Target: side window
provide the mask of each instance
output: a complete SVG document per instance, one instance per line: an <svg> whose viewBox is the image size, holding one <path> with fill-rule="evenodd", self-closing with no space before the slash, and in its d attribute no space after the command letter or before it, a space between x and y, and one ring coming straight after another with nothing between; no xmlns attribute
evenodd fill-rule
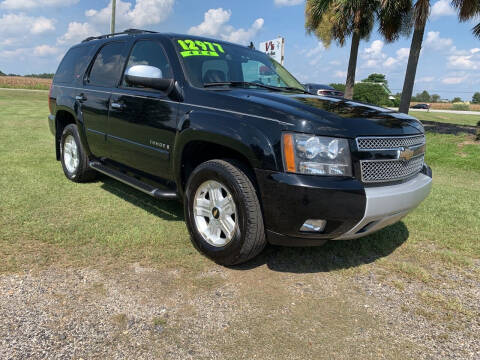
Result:
<svg viewBox="0 0 480 360"><path fill-rule="evenodd" d="M141 40L135 44L130 56L128 62L126 69L136 65L146 65L153 66L160 69L162 72L162 77L166 79L173 78L173 73L169 62L166 56L162 47L158 42L154 41L145 40ZM123 86L128 86L124 78L123 82Z"/></svg>
<svg viewBox="0 0 480 360"><path fill-rule="evenodd" d="M64 57L59 66L54 78L54 83L65 83L72 84L83 80L83 76L87 67L91 60L92 54L91 56L92 46L90 45L84 45L70 49Z"/></svg>
<svg viewBox="0 0 480 360"><path fill-rule="evenodd" d="M265 64L261 62L254 60L249 60L243 64L242 62L243 81L250 82L260 82L267 85L278 86L287 86L280 78L275 71Z"/></svg>
<svg viewBox="0 0 480 360"><path fill-rule="evenodd" d="M220 82L229 81L228 68L228 63L224 60L208 60L203 62L202 67L202 83Z"/></svg>
<svg viewBox="0 0 480 360"><path fill-rule="evenodd" d="M123 55L124 43L122 42L115 42L105 45L99 52L91 69L89 77L89 84L104 87L110 87L114 86L118 83L125 60L125 56Z"/></svg>

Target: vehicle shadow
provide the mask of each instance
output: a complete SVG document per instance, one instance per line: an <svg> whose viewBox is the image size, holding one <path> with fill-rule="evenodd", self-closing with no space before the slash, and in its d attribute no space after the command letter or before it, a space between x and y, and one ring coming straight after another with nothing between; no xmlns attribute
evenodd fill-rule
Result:
<svg viewBox="0 0 480 360"><path fill-rule="evenodd" d="M334 270L345 269L371 263L394 252L399 247L408 239L409 235L408 229L403 222L399 222L376 233L364 238L352 240L348 240L328 241L325 245L318 247L289 247L269 246L256 258L244 264L233 267L240 270L247 270L266 265L270 269L277 272L306 273L328 272Z"/></svg>
<svg viewBox="0 0 480 360"><path fill-rule="evenodd" d="M103 189L118 197L119 197L135 206L140 208L162 219L169 221L184 221L183 205L179 202L174 200L162 200L156 199L116 180L106 176L102 175L98 180L103 183L100 187Z"/></svg>
<svg viewBox="0 0 480 360"><path fill-rule="evenodd" d="M409 235L408 229L403 222L399 222L376 233L364 238L353 240L346 240L330 241L319 247L284 247L268 245L260 255L246 263L231 268L239 270L248 270L265 265L273 271L296 273L311 273L326 272L354 267L373 262L392 253L408 239ZM163 201L151 197L118 181L102 175L97 179L102 183L101 187L112 194L162 219L169 221L184 221L183 205L177 201Z"/></svg>

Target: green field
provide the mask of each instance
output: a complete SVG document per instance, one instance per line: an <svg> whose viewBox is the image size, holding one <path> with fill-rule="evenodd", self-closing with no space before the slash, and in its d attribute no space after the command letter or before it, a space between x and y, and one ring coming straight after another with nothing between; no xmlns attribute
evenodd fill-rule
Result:
<svg viewBox="0 0 480 360"><path fill-rule="evenodd" d="M92 268L102 272L115 271L118 275L134 262L158 270L179 272L174 282L184 298L201 299L207 292L235 288L235 304L244 304L233 308L244 312L233 322L238 329L251 329L223 334L223 342L213 345L221 353L229 353L231 358L251 358L259 354L259 358L283 358L290 354L305 358L318 358L320 352L341 358L351 358L351 344L342 341L352 335L350 329L367 328L372 337L359 340L365 348L355 355L366 357L379 351L388 358L408 358L430 350L407 338L408 325L398 330L394 346L380 326L384 322L364 309L378 309L379 314L383 303L374 303L376 295L368 295L359 283L372 281L395 290L395 296L408 296L408 302L396 297L382 299L410 319L420 319L431 327L444 326L452 331L463 331L458 322L465 324L478 317L478 300L460 294L464 289L456 277L469 278L473 287L479 285L480 230L480 144L467 135L456 136L427 134L427 162L433 167L434 187L429 198L401 222L367 238L351 241L330 242L319 248L269 248L259 258L239 269L223 269L201 256L191 245L184 222L182 204L156 200L105 176L93 183L78 184L66 180L59 162L55 161L54 140L48 129L46 93L0 90L0 260L0 275L40 271L47 268L64 269ZM200 326L191 317L201 315L186 304L171 322L183 328ZM214 341L200 331L187 335L175 330L164 333L170 343L184 344L191 335L199 342ZM291 297L299 283L310 287L316 297ZM322 342L316 343L308 337L323 333ZM353 313L361 313L358 324L353 323ZM287 335L293 329L297 335L295 342ZM440 293L448 286L454 296ZM391 318L400 327L404 320ZM281 351L283 344L288 344L288 352ZM248 347L241 351L237 345L241 343ZM291 302L301 306L292 311ZM444 340L433 339L441 347Z"/></svg>
<svg viewBox="0 0 480 360"><path fill-rule="evenodd" d="M432 121L459 125L463 125L476 126L480 119L480 115L462 114L441 113L433 112L429 112L415 111L411 110L409 113L410 115L415 117L420 120Z"/></svg>

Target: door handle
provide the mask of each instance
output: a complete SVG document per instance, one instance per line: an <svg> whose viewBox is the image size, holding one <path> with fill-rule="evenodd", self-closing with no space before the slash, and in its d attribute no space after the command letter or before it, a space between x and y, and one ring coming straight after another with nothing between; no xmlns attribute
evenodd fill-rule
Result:
<svg viewBox="0 0 480 360"><path fill-rule="evenodd" d="M88 99L82 94L80 95L75 96L75 99L80 102L86 101Z"/></svg>
<svg viewBox="0 0 480 360"><path fill-rule="evenodd" d="M118 103L112 102L111 105L112 108L115 109L122 109L126 106L125 105Z"/></svg>

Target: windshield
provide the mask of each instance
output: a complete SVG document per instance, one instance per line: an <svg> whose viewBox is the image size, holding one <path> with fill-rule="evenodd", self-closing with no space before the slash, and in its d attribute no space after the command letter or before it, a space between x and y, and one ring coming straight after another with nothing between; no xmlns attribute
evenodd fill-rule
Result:
<svg viewBox="0 0 480 360"><path fill-rule="evenodd" d="M245 86L255 86L255 84L281 88L293 88L304 92L304 87L280 64L265 54L245 47L227 43L210 41L203 41L185 38L178 38L174 40L176 48L183 62L187 77L194 87L203 87L207 84L223 83L222 85L229 85L227 83L249 83Z"/></svg>

